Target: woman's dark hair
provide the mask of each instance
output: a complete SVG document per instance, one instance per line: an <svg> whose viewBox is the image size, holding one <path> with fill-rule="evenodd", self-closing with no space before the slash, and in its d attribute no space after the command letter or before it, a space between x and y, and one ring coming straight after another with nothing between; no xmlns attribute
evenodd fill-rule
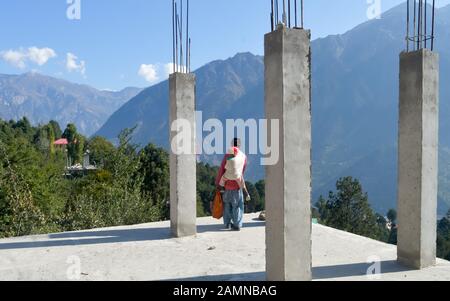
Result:
<svg viewBox="0 0 450 301"><path fill-rule="evenodd" d="M236 147L240 147L241 143L241 140L238 138L234 138L233 141L233 146Z"/></svg>

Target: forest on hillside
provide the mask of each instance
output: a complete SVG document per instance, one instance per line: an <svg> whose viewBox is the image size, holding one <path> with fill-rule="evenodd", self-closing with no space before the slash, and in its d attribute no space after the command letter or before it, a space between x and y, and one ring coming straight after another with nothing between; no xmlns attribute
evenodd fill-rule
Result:
<svg viewBox="0 0 450 301"><path fill-rule="evenodd" d="M77 132L75 125L69 124L63 131L57 122L53 121L43 125L33 126L24 118L18 121L0 121L0 238L37 234L50 233L153 222L169 219L169 155L167 151L152 144L142 147L131 142L132 129L123 130L118 137L119 144L115 145L101 137L87 138ZM392 209L384 215L377 213L371 208L368 196L357 179L348 177L337 180L336 191L331 191L326 199L322 195L313 208L313 215L321 224L393 244L397 243L397 213ZM197 215L201 217L210 215L210 205L215 193L215 179L218 168L204 163L197 163ZM255 183L246 182L252 200L245 205L245 213L264 211L265 193L265 182L262 180ZM450 212L438 222L438 237L437 241L438 257L450 259ZM89 162L96 168L78 173L68 172L68 166L83 165L86 153L89 153ZM66 139L67 145L59 146L53 143L60 138Z"/></svg>
<svg viewBox="0 0 450 301"><path fill-rule="evenodd" d="M87 138L77 132L75 125L69 124L63 131L55 120L40 126L33 126L24 118L18 121L0 121L0 237L6 237L55 232L144 223L169 219L169 154L163 149L151 144L144 147L130 143L133 130L124 130L118 137L118 145L114 145L102 137ZM197 170L198 212L199 217L210 215L210 202L214 197L217 168L199 162ZM253 200L246 204L246 212L254 212L263 210L263 182L254 184L247 182L248 188ZM84 154L89 151L90 163L97 168L85 173L68 173L67 166L82 165ZM64 146L53 145L60 138L66 139L68 144Z"/></svg>

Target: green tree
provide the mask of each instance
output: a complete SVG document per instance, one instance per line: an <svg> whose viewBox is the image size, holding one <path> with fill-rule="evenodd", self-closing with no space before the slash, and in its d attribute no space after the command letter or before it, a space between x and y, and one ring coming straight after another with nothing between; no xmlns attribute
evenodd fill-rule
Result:
<svg viewBox="0 0 450 301"><path fill-rule="evenodd" d="M150 144L140 151L140 167L139 172L143 177L142 190L151 197L154 203L152 204L159 208L162 214L162 219L168 219L170 216L170 208L169 206L170 190L169 154L163 149Z"/></svg>
<svg viewBox="0 0 450 301"><path fill-rule="evenodd" d="M14 129L18 130L25 135L29 136L33 134L33 129L30 122L29 122L28 118L24 117L23 118L16 122L13 126Z"/></svg>
<svg viewBox="0 0 450 301"><path fill-rule="evenodd" d="M71 159L73 164L82 162L84 147L85 138L77 132L77 129L75 125L71 123L67 125L67 127L63 133L61 138L64 138L68 140L68 144L67 148L68 150L68 154Z"/></svg>
<svg viewBox="0 0 450 301"><path fill-rule="evenodd" d="M34 136L34 143L37 147L40 150L45 154L54 154L54 148L55 136L53 127L49 125L45 125L38 128Z"/></svg>
<svg viewBox="0 0 450 301"><path fill-rule="evenodd" d="M62 131L60 126L58 122L53 120L51 120L48 125L51 127L55 136L55 139L58 139L62 137Z"/></svg>
<svg viewBox="0 0 450 301"><path fill-rule="evenodd" d="M448 236L449 240L450 238L450 210L449 210L446 216L441 219L438 224L438 233L439 233L444 236Z"/></svg>
<svg viewBox="0 0 450 301"><path fill-rule="evenodd" d="M78 158L76 147L77 139L77 130L75 125L73 124L68 124L61 137L67 139L68 144L67 147L68 156L72 162L72 163L76 163Z"/></svg>
<svg viewBox="0 0 450 301"><path fill-rule="evenodd" d="M74 143L75 144L74 151L75 156L74 157L74 162L76 163L80 163L82 162L85 149L85 144L86 138L80 134L77 134L76 139Z"/></svg>
<svg viewBox="0 0 450 301"><path fill-rule="evenodd" d="M246 213L253 213L257 212L262 211L264 207L260 197L258 191L255 186L255 185L250 182L246 182L246 186L251 198L251 202L246 203Z"/></svg>
<svg viewBox="0 0 450 301"><path fill-rule="evenodd" d="M316 206L319 216L319 221L324 224L326 224L328 219L329 214L331 211L332 210L328 207L328 203L326 199L321 195L319 198L319 199L316 204Z"/></svg>
<svg viewBox="0 0 450 301"><path fill-rule="evenodd" d="M445 259L450 260L450 209L446 216L441 219L438 223L437 228L437 256Z"/></svg>
<svg viewBox="0 0 450 301"><path fill-rule="evenodd" d="M380 238L380 230L375 213L372 210L369 203L367 193L364 193L358 180L348 177L338 179L336 186L337 192L330 192L328 200L324 204L324 199L319 200L317 206L323 215L321 219L326 225L349 232L372 238Z"/></svg>
<svg viewBox="0 0 450 301"><path fill-rule="evenodd" d="M264 207L260 210L264 210L265 208L265 180L261 180L255 183L255 187L257 190L263 206Z"/></svg>
<svg viewBox="0 0 450 301"><path fill-rule="evenodd" d="M151 222L163 219L167 216L149 194L159 194L153 189L145 189L141 157L137 150L137 146L130 143L132 130L125 130L119 137L119 145L114 147L103 139L93 139L93 148L96 154L108 156L108 164L99 170L86 176L69 179L64 178L65 157L60 151L51 156L46 148L52 139L55 125L48 124L37 127L32 126L26 121L0 121L0 237L34 234L86 229L101 227ZM75 126L69 126L64 134L72 142L84 140L77 132ZM73 150L79 153L83 143L79 143ZM159 162L161 156L156 155L152 160ZM159 173L151 173L147 176L159 177ZM169 185L160 184L167 190ZM164 169L168 172L168 161ZM155 189L162 189L157 184Z"/></svg>
<svg viewBox="0 0 450 301"><path fill-rule="evenodd" d="M387 214L387 217L391 227L387 241L388 243L396 245L397 243L397 211L393 209L390 209Z"/></svg>
<svg viewBox="0 0 450 301"><path fill-rule="evenodd" d="M202 202L197 198L196 208L197 216L198 217L206 217L207 215L207 213L206 213L204 208L203 207Z"/></svg>
<svg viewBox="0 0 450 301"><path fill-rule="evenodd" d="M200 207L203 208L203 212L207 215L211 215L211 211L210 204L213 200L215 195L216 189L215 182L218 171L218 167L213 167L208 164L202 163L201 162L197 164L197 202L199 203L198 208Z"/></svg>
<svg viewBox="0 0 450 301"><path fill-rule="evenodd" d="M75 125L76 124L69 123L71 124L68 124L62 135L62 139L63 138L67 139L69 143L71 143L75 142L77 133L77 129Z"/></svg>
<svg viewBox="0 0 450 301"><path fill-rule="evenodd" d="M395 224L396 224L397 220L397 211L393 209L390 209L387 214L387 217L390 223Z"/></svg>
<svg viewBox="0 0 450 301"><path fill-rule="evenodd" d="M132 131L127 129L122 132L119 136L119 145L111 156L111 160L107 170L101 170L96 174L88 177L75 180L72 190L71 197L66 204L64 218L62 222L66 230L76 230L110 226L126 225L150 222L161 220L163 217L157 206L154 206L150 197L141 191L143 183L143 177L140 173L141 166L140 157L136 150L136 145L130 144Z"/></svg>
<svg viewBox="0 0 450 301"><path fill-rule="evenodd" d="M0 176L0 210L1 214L0 225L0 237L19 236L37 233L38 229L45 223L45 217L36 205L31 192L29 184L20 172L15 167L10 160L10 153L0 139L0 165L2 166Z"/></svg>
<svg viewBox="0 0 450 301"><path fill-rule="evenodd" d="M108 161L110 160L113 153L114 153L115 149L114 145L106 139L99 136L97 136L90 139L87 143L86 147L90 152L90 158L91 162L95 163L96 166L104 167L108 165Z"/></svg>
<svg viewBox="0 0 450 301"><path fill-rule="evenodd" d="M387 226L387 222L386 218L382 215L378 213L375 214L379 230L379 237L377 237L377 239L384 242L388 242L390 237L391 231L389 231Z"/></svg>

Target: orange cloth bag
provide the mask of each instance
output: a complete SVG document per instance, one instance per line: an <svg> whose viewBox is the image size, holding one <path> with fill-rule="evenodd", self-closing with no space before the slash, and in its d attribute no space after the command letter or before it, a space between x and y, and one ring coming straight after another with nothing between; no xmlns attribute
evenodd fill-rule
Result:
<svg viewBox="0 0 450 301"><path fill-rule="evenodd" d="M223 203L222 196L220 192L221 191L216 191L215 197L212 206L212 214L213 218L217 219L221 219L223 216Z"/></svg>

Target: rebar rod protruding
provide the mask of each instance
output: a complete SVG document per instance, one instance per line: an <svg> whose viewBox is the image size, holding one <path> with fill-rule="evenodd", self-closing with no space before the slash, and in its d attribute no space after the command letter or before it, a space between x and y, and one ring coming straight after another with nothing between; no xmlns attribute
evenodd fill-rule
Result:
<svg viewBox="0 0 450 301"><path fill-rule="evenodd" d="M177 3L175 3L175 45L176 49L175 66L175 72L178 72L178 54L179 56L178 49L178 16Z"/></svg>
<svg viewBox="0 0 450 301"><path fill-rule="evenodd" d="M190 0L186 0L186 2L183 0L172 0L172 19L173 41L173 73L190 73L191 55L190 19Z"/></svg>
<svg viewBox="0 0 450 301"><path fill-rule="evenodd" d="M427 32L427 19L428 21L427 14L427 0L425 0L424 13L425 16L424 21L424 43L425 43L424 47L427 48L427 39L428 41Z"/></svg>
<svg viewBox="0 0 450 301"><path fill-rule="evenodd" d="M304 26L304 4L303 0L301 0L301 27L303 30Z"/></svg>
<svg viewBox="0 0 450 301"><path fill-rule="evenodd" d="M288 0L288 26L290 29L291 25L291 0Z"/></svg>
<svg viewBox="0 0 450 301"><path fill-rule="evenodd" d="M271 0L271 15L270 13L271 19L271 31L274 31L274 22L275 24L274 19L274 0Z"/></svg>
<svg viewBox="0 0 450 301"><path fill-rule="evenodd" d="M297 0L294 0L294 6L295 22L295 27L298 27L298 19L297 21L298 17L297 2Z"/></svg>
<svg viewBox="0 0 450 301"><path fill-rule="evenodd" d="M183 46L183 0L181 0L180 25L180 62L181 72L183 72L184 57Z"/></svg>
<svg viewBox="0 0 450 301"><path fill-rule="evenodd" d="M406 26L406 51L417 51L423 49L429 49L434 50L435 30L435 17L436 13L435 0L431 3L427 0L413 0L411 5L411 0L407 0L406 3L407 7ZM431 22L430 19L430 14L431 16Z"/></svg>
<svg viewBox="0 0 450 301"><path fill-rule="evenodd" d="M406 50L408 53L409 49L409 30L410 14L410 0L407 0L407 22L406 39Z"/></svg>
<svg viewBox="0 0 450 301"><path fill-rule="evenodd" d="M413 12L414 16L413 27L413 47L416 48L416 18L416 0L413 0L414 7Z"/></svg>
<svg viewBox="0 0 450 301"><path fill-rule="evenodd" d="M279 5L278 0L275 0L275 25L278 26L279 20Z"/></svg>
<svg viewBox="0 0 450 301"><path fill-rule="evenodd" d="M418 14L417 39L417 50L421 49L421 26L422 18L421 20L422 14L422 0L419 0L418 7Z"/></svg>
<svg viewBox="0 0 450 301"><path fill-rule="evenodd" d="M435 23L435 0L433 0L432 9L432 25L431 42L431 51L433 51L434 47L434 39Z"/></svg>
<svg viewBox="0 0 450 301"><path fill-rule="evenodd" d="M192 72L191 71L191 38L189 38L189 62L188 73Z"/></svg>
<svg viewBox="0 0 450 301"><path fill-rule="evenodd" d="M187 0L186 17L186 71L188 74L188 69L189 51L189 0Z"/></svg>
<svg viewBox="0 0 450 301"><path fill-rule="evenodd" d="M173 73L177 72L176 71L175 66L176 65L175 60L175 54L176 50L175 45L175 0L172 0L172 20L173 38L173 46L172 44L173 52L173 61L172 59L173 67Z"/></svg>

